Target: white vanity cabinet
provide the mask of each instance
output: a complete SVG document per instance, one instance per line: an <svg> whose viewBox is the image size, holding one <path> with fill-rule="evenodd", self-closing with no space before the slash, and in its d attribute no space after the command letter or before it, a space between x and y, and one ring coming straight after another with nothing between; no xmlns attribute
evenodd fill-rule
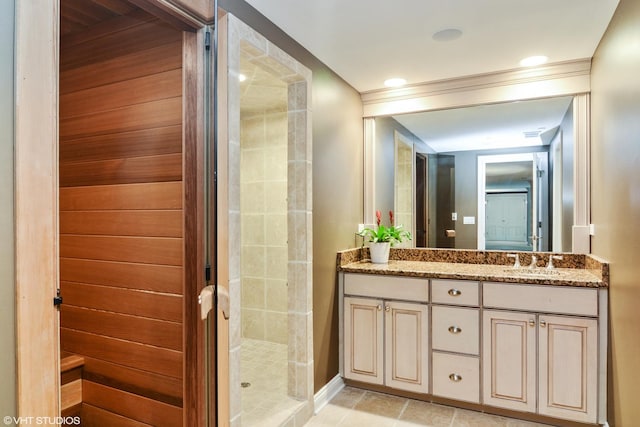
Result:
<svg viewBox="0 0 640 427"><path fill-rule="evenodd" d="M598 325L598 289L519 285L500 283L485 283L483 287L484 304L483 321L483 404L588 423L597 422L599 356ZM513 311L514 308L527 311ZM569 312L573 315L559 315Z"/></svg>
<svg viewBox="0 0 640 427"><path fill-rule="evenodd" d="M428 280L402 277L351 274L344 274L343 333L343 374L345 378L420 393L428 393L429 365L428 343L429 333L428 300Z"/></svg>
<svg viewBox="0 0 640 427"><path fill-rule="evenodd" d="M342 272L340 276L340 373L346 379L397 389L418 393L433 401L439 398L481 405L491 412L491 407L590 424L606 423L607 345L607 292L606 288L412 277Z"/></svg>

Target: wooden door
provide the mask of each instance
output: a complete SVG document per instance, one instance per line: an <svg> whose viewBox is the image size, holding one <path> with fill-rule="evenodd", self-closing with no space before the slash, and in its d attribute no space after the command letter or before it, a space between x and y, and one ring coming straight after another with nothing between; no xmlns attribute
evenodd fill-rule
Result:
<svg viewBox="0 0 640 427"><path fill-rule="evenodd" d="M550 416L588 423L596 423L597 411L597 357L598 347L596 319L539 315L539 413Z"/></svg>
<svg viewBox="0 0 640 427"><path fill-rule="evenodd" d="M16 269L18 416L60 416L59 362L61 346L71 351L93 342L85 359L87 411L96 415L93 425L202 425L203 390L202 323L197 322L195 303L202 276L198 215L191 215L200 203L199 177L202 128L200 62L193 54L204 51L202 30L209 18L199 21L193 13L202 5L191 5L189 14L168 6L164 0L125 1L121 0L65 0L25 3L16 8L16 90L21 112L16 117ZM59 286L64 296L61 330L52 300ZM62 44L78 48L63 52Z"/></svg>
<svg viewBox="0 0 640 427"><path fill-rule="evenodd" d="M535 314L503 311L483 311L483 384L484 404L516 410L530 412L536 412L536 319Z"/></svg>
<svg viewBox="0 0 640 427"><path fill-rule="evenodd" d="M389 387L421 393L428 393L429 364L428 359L428 340L429 334L428 305L386 301L385 306L385 383Z"/></svg>
<svg viewBox="0 0 640 427"><path fill-rule="evenodd" d="M345 377L351 379L374 384L383 384L384 380L383 371L383 344L384 346L382 300L361 298L344 297L344 355Z"/></svg>
<svg viewBox="0 0 640 427"><path fill-rule="evenodd" d="M197 298L203 283L203 197L201 109L202 34L185 32L134 6L128 13L77 29L68 25L67 13L71 15L77 2L62 1L62 26L69 32L63 32L60 43L60 113L59 142L60 228L60 285L62 297L60 339L62 351L84 356L82 423L111 425L124 421L138 425L175 426L204 426L204 326L199 317Z"/></svg>

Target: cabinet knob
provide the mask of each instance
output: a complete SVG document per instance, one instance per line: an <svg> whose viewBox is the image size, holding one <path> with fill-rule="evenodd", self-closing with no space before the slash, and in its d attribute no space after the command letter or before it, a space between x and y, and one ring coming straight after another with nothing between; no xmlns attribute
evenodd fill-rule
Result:
<svg viewBox="0 0 640 427"><path fill-rule="evenodd" d="M545 326L546 328L547 323L546 325L546 321L542 320L540 320L540 327L544 328Z"/></svg>
<svg viewBox="0 0 640 427"><path fill-rule="evenodd" d="M462 292L460 290L453 288L449 290L448 293L451 296L458 296L462 294Z"/></svg>
<svg viewBox="0 0 640 427"><path fill-rule="evenodd" d="M462 332L462 329L456 326L450 326L448 329L449 332L453 334L458 334Z"/></svg>
<svg viewBox="0 0 640 427"><path fill-rule="evenodd" d="M449 379L454 382L460 382L462 380L462 376L454 373L453 373L449 375Z"/></svg>
<svg viewBox="0 0 640 427"><path fill-rule="evenodd" d="M382 310L382 305L378 304L377 306L377 310L380 311Z"/></svg>
<svg viewBox="0 0 640 427"><path fill-rule="evenodd" d="M528 322L530 327L534 327L535 325L535 321L534 319L530 319Z"/></svg>
<svg viewBox="0 0 640 427"><path fill-rule="evenodd" d="M388 312L390 311L390 306L388 305L385 306L385 311Z"/></svg>

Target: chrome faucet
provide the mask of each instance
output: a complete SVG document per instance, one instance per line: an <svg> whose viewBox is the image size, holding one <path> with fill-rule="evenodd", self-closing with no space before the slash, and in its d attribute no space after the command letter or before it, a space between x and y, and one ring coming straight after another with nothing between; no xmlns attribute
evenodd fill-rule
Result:
<svg viewBox="0 0 640 427"><path fill-rule="evenodd" d="M519 258L519 254L508 254L507 257L511 258L515 258L515 261L513 267L516 268L520 268L521 266Z"/></svg>
<svg viewBox="0 0 640 427"><path fill-rule="evenodd" d="M553 261L554 259L558 260L562 260L563 258L562 256L554 255L550 255L549 258L548 264L546 268L549 269L554 269Z"/></svg>
<svg viewBox="0 0 640 427"><path fill-rule="evenodd" d="M537 265L537 257L536 255L532 255L531 260L531 264L530 262L529 268L535 268Z"/></svg>

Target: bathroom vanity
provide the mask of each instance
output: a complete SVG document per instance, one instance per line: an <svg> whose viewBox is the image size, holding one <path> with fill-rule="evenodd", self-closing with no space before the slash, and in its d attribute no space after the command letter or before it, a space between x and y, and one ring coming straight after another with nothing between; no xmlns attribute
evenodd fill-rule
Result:
<svg viewBox="0 0 640 427"><path fill-rule="evenodd" d="M564 254L554 268L546 268L550 254L538 253L532 267L515 268L506 252L479 251L395 249L388 264L373 264L368 261L366 248L338 253L340 306L340 373L348 384L483 411L562 425L567 421L595 425L606 421L607 296L608 264L588 255ZM520 253L520 257L531 263L531 254Z"/></svg>

